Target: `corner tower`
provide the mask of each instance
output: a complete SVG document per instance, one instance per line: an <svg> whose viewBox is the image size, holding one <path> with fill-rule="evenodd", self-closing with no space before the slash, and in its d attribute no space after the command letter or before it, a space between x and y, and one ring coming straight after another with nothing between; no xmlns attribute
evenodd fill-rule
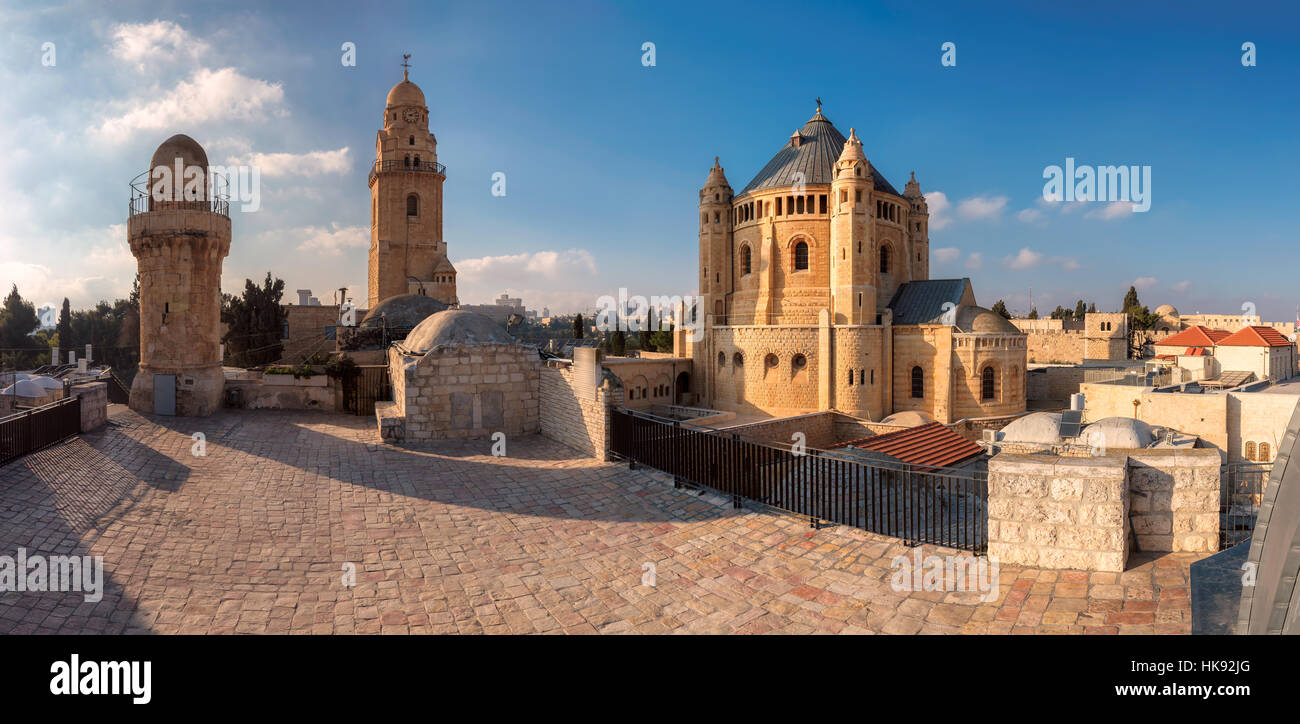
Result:
<svg viewBox="0 0 1300 724"><path fill-rule="evenodd" d="M371 237L368 268L368 304L371 309L387 298L407 294L423 294L449 305L458 305L455 270L447 257L447 248L443 238L443 184L445 180L445 167L437 161L437 140L429 130L429 114L424 95L417 85L409 81L409 70L404 70L404 79L392 88L387 97L382 129L377 132L376 158L368 179L371 196Z"/></svg>
<svg viewBox="0 0 1300 724"><path fill-rule="evenodd" d="M186 135L174 135L158 147L151 160L150 169L133 180L127 231L129 246L139 265L140 363L129 397L130 408L147 413L207 416L218 409L224 385L220 344L221 276L223 259L230 253L231 229L226 191L213 185L222 179L209 177L208 160L202 146Z"/></svg>
<svg viewBox="0 0 1300 724"><path fill-rule="evenodd" d="M845 140L841 154L835 164L831 190L832 204L830 236L831 254L830 268L833 323L853 325L875 324L876 302L875 279L870 261L874 256L868 230L868 212L873 186L871 165L865 156L855 130L851 129L850 137Z"/></svg>
<svg viewBox="0 0 1300 724"><path fill-rule="evenodd" d="M699 239L700 259L700 279L699 292L701 313L723 316L729 313L726 307L728 294L732 289L730 252L732 247L731 202L733 193L717 157L710 171L706 183L699 193L700 233Z"/></svg>
<svg viewBox="0 0 1300 724"><path fill-rule="evenodd" d="M911 261L913 268L911 276L913 280L928 280L929 251L928 226L929 219L927 202L912 171L904 190L903 196L909 201L908 228L909 245L915 254Z"/></svg>

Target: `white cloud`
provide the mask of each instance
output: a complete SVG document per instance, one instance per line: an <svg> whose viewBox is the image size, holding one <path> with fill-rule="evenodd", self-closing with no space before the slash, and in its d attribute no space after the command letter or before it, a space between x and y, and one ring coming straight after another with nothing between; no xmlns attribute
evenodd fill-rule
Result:
<svg viewBox="0 0 1300 724"><path fill-rule="evenodd" d="M933 257L940 263L947 263L955 261L960 258L961 254L960 249L953 247L938 248L933 250Z"/></svg>
<svg viewBox="0 0 1300 724"><path fill-rule="evenodd" d="M1032 208L1026 208L1017 213L1017 219L1023 223L1032 224L1040 224L1045 223L1046 217L1040 210Z"/></svg>
<svg viewBox="0 0 1300 724"><path fill-rule="evenodd" d="M976 270L982 268L983 264L982 254L979 252L972 252L967 258L965 265L967 269Z"/></svg>
<svg viewBox="0 0 1300 724"><path fill-rule="evenodd" d="M331 151L314 151L298 154L280 152L276 153L250 153L241 157L233 156L228 159L228 165L256 166L262 176L272 177L290 175L315 176L326 174L344 174L349 168L349 146Z"/></svg>
<svg viewBox="0 0 1300 724"><path fill-rule="evenodd" d="M588 251L580 249L570 249L562 252L548 250L534 253L524 253L513 255L491 256L455 261L459 280L468 282L489 281L506 284L524 282L538 278L569 282L595 275L597 270L594 258Z"/></svg>
<svg viewBox="0 0 1300 724"><path fill-rule="evenodd" d="M137 70L144 72L150 67L164 68L186 60L195 61L210 47L205 42L194 38L177 24L164 20L155 20L151 23L131 24L119 24L113 28L110 52L114 57L136 65Z"/></svg>
<svg viewBox="0 0 1300 724"><path fill-rule="evenodd" d="M998 218L1009 199L1005 196L980 196L963 199L957 206L957 214L966 220L977 220Z"/></svg>
<svg viewBox="0 0 1300 724"><path fill-rule="evenodd" d="M1150 276L1145 276L1135 279L1131 284L1138 289L1144 289L1152 287L1158 283L1158 279Z"/></svg>
<svg viewBox="0 0 1300 724"><path fill-rule="evenodd" d="M1180 293L1185 292L1190 288L1192 282L1185 280L1172 285L1172 289Z"/></svg>
<svg viewBox="0 0 1300 724"><path fill-rule="evenodd" d="M1095 218L1109 221L1127 217L1133 215L1132 202L1126 201L1116 201L1106 204L1105 206L1088 211L1085 215L1088 218Z"/></svg>
<svg viewBox="0 0 1300 724"><path fill-rule="evenodd" d="M947 216L947 211L951 205L945 193L937 190L924 194L930 217L929 228L935 230L943 229L952 223L952 219Z"/></svg>
<svg viewBox="0 0 1300 724"><path fill-rule="evenodd" d="M1073 257L1053 257L1051 261L1060 265L1063 270L1068 271L1075 271L1079 269L1080 265L1077 259Z"/></svg>
<svg viewBox="0 0 1300 724"><path fill-rule="evenodd" d="M273 115L287 115L283 108L284 94L282 85L244 76L233 68L214 70L204 68L196 71L188 81L181 81L174 89L151 101L141 97L130 103L128 110L116 116L108 118L88 131L99 140L108 143L123 142L138 131L170 130L179 127L192 127L196 124L218 119L224 123L235 120L261 120Z"/></svg>
<svg viewBox="0 0 1300 724"><path fill-rule="evenodd" d="M60 305L63 298L68 297L74 309L88 307L101 300L109 301L127 296L138 265L126 245L125 224L116 224L108 227L86 228L65 236L45 240L51 249L77 249L75 256L56 252L54 262L49 256L31 252L33 247L0 235L0 280L4 280L3 293L8 293L10 285L17 284L21 296L39 307L48 304Z"/></svg>
<svg viewBox="0 0 1300 724"><path fill-rule="evenodd" d="M1042 254L1025 247L1020 250L1014 257L1008 257L1004 259L1004 264L1010 268L1019 270L1032 268L1040 264L1043 258Z"/></svg>
<svg viewBox="0 0 1300 724"><path fill-rule="evenodd" d="M311 226L262 233L260 238L290 239L297 238L301 239L295 248L299 251L312 252L328 256L339 256L346 250L368 248L370 241L370 231L364 226L350 226L344 227L334 222L328 228Z"/></svg>

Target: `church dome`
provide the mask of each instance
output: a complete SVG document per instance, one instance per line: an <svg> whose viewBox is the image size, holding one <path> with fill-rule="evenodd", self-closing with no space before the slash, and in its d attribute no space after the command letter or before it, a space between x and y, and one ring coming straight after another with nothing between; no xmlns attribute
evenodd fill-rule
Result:
<svg viewBox="0 0 1300 724"><path fill-rule="evenodd" d="M431 297L418 294L407 294L394 296L384 300L368 311L359 326L364 327L378 327L385 323L388 328L413 328L431 315L448 309L447 305Z"/></svg>
<svg viewBox="0 0 1300 724"><path fill-rule="evenodd" d="M958 308L955 325L961 332L972 333L995 334L1021 334L1020 330L1008 320L1001 315L982 307L971 305L964 305Z"/></svg>
<svg viewBox="0 0 1300 724"><path fill-rule="evenodd" d="M404 106L426 106L425 96L417 85L406 79L393 86L387 97L387 107Z"/></svg>
<svg viewBox="0 0 1300 724"><path fill-rule="evenodd" d="M177 134L164 141L157 149L153 155L150 164L151 169L161 166L174 167L176 158L181 158L185 167L198 165L205 169L208 167L208 159L204 150L195 140L185 134Z"/></svg>
<svg viewBox="0 0 1300 724"><path fill-rule="evenodd" d="M1154 311L1155 314L1164 317L1175 317L1179 316L1178 310L1171 305L1164 304L1157 307Z"/></svg>
<svg viewBox="0 0 1300 724"><path fill-rule="evenodd" d="M737 195L742 196L748 192L791 187L799 178L807 185L829 185L834 177L834 166L845 148L846 138L819 110L800 130L793 134L787 143ZM873 167L871 173L875 189L898 196L898 191Z"/></svg>
<svg viewBox="0 0 1300 724"><path fill-rule="evenodd" d="M431 315L414 328L401 344L409 353L422 354L441 346L468 346L490 344L515 344L516 340L488 316L464 310L448 310Z"/></svg>

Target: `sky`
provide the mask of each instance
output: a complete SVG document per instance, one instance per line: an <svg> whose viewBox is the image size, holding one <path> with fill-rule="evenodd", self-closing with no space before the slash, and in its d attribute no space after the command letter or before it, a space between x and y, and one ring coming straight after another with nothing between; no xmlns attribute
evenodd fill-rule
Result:
<svg viewBox="0 0 1300 724"><path fill-rule="evenodd" d="M203 144L212 163L248 163L261 169L261 209L232 212L233 242L223 270L223 291L235 293L270 271L293 290L310 289L327 304L341 285L364 301L369 230L367 175L388 89L401 78L401 54L411 53L411 78L426 94L440 161L447 166L443 228L463 303L485 303L503 292L555 313L593 309L603 294L693 295L698 282L698 192L716 155L738 191L813 113L819 96L826 116L845 134L854 127L873 166L899 189L914 171L931 207L931 277L971 277L979 303L1042 312L1083 299L1115 311L1131 284L1150 308L1169 302L1183 312L1236 313L1249 303L1268 321L1293 320L1300 298L1290 260L1300 222L1292 160L1300 158L1300 45L1293 36L1300 12L1295 4L1149 3L478 2L276 3L27 3L0 1L0 280L40 306L70 298L74 309L127 294L136 270L124 238L129 185L164 138L184 132ZM1134 213L1130 203L1046 201L1044 170L1069 158L1079 165L1150 167L1150 210ZM356 65L343 65L344 43L355 43ZM1255 66L1242 65L1247 41L1255 46ZM496 173L505 174L505 195L493 194ZM943 64L946 42L955 47L955 64Z"/></svg>

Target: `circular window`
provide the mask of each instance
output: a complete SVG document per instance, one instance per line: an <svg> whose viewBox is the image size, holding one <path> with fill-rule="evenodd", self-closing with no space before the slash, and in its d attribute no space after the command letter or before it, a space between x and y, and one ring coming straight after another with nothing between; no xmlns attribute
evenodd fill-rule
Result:
<svg viewBox="0 0 1300 724"><path fill-rule="evenodd" d="M779 365L779 361L778 357L774 354L768 354L765 359L765 363L767 367L775 368Z"/></svg>
<svg viewBox="0 0 1300 724"><path fill-rule="evenodd" d="M796 354L792 360L792 364L796 371L801 369L805 367L807 363L806 357L801 354Z"/></svg>
<svg viewBox="0 0 1300 724"><path fill-rule="evenodd" d="M743 355L738 352L733 355L733 364L736 366L743 366Z"/></svg>

